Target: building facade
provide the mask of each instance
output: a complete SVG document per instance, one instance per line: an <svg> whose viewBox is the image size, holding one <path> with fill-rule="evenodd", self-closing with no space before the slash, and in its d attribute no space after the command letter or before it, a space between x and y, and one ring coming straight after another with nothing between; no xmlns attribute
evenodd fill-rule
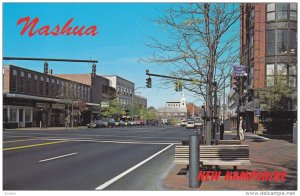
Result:
<svg viewBox="0 0 300 196"><path fill-rule="evenodd" d="M80 121L88 112L86 104L91 102L91 87L88 85L50 75L11 65L3 66L3 117L4 127L8 128L27 127L39 127L43 122L43 126L64 126L66 116L70 116L78 121Z"/></svg>
<svg viewBox="0 0 300 196"><path fill-rule="evenodd" d="M178 122L182 121L187 119L187 108L186 99L183 94L182 97L181 96L180 101L170 102L166 102L166 103L165 107L158 108L158 118L164 123L168 123L174 121L174 120Z"/></svg>
<svg viewBox="0 0 300 196"><path fill-rule="evenodd" d="M138 105L136 106L147 108L147 98L143 96L137 95L134 94L133 97L133 104Z"/></svg>
<svg viewBox="0 0 300 196"><path fill-rule="evenodd" d="M103 75L103 77L107 78L109 81L110 86L116 89L116 94L119 99L119 100L124 107L127 112L131 109L130 108L131 104L132 104L135 86L135 84L134 83L119 76L113 75Z"/></svg>
<svg viewBox="0 0 300 196"><path fill-rule="evenodd" d="M240 86L242 87L240 92L241 102L241 109L242 115L246 118L247 128L250 131L257 129L258 120L254 114L254 110L258 107L261 111L261 119L267 118L270 113L266 108L266 98L264 94L266 87L270 88L276 85L276 75L284 75L284 79L289 86L295 89L295 95L291 96L286 105L285 112L281 114L277 111L276 116L281 115L288 118L295 118L297 109L297 33L297 3L256 3L252 4L246 3L241 4L240 41L240 62L247 66L247 77L243 78Z"/></svg>

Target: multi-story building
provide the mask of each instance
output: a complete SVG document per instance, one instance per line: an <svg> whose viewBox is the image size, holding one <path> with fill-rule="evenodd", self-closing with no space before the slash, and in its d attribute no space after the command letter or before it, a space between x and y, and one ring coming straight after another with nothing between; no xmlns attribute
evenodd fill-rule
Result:
<svg viewBox="0 0 300 196"><path fill-rule="evenodd" d="M246 119L247 129L253 131L255 126L256 122L255 123L254 108L261 108L261 118L265 118L271 112L266 110L266 97L264 97L264 88L275 86L276 82L275 76L279 74L284 75L288 84L295 89L295 95L290 98L285 112L281 114L277 111L276 115L282 115L283 118L291 118L295 119L297 107L297 97L296 93L297 85L297 13L297 3L256 3L252 4L244 3L241 6L240 39L240 62L247 66L247 70L248 76L241 81L242 88L240 92L242 96L241 102L241 110Z"/></svg>
<svg viewBox="0 0 300 196"><path fill-rule="evenodd" d="M133 104L136 104L137 106L147 108L147 98L143 96L137 95L133 95Z"/></svg>
<svg viewBox="0 0 300 196"><path fill-rule="evenodd" d="M66 79L79 82L90 86L91 88L91 103L93 103L89 105L89 108L92 113L92 118L94 118L98 115L101 114L101 108L105 107L109 101L115 98L116 98L116 92L115 88L111 87L110 86L110 82L108 79L98 75L96 75L93 78L91 74L56 74L55 76Z"/></svg>
<svg viewBox="0 0 300 196"><path fill-rule="evenodd" d="M113 75L104 75L102 76L110 80L109 81L110 86L116 89L116 92L117 96L127 112L129 111L133 100L134 91L135 87L134 83L119 76Z"/></svg>
<svg viewBox="0 0 300 196"><path fill-rule="evenodd" d="M87 106L91 101L91 87L85 84L69 80L46 74L23 68L11 65L3 66L3 118L4 126L10 128L25 127L40 126L41 121L47 126L64 126L66 115L70 115L70 111L72 110L72 119L84 119L89 118L90 115Z"/></svg>
<svg viewBox="0 0 300 196"><path fill-rule="evenodd" d="M181 96L180 101L174 101L166 102L166 103L165 107L158 108L158 116L160 120L164 123L166 123L175 120L178 122L179 122L182 120L186 120L187 118L187 108L186 99L183 94L182 97Z"/></svg>

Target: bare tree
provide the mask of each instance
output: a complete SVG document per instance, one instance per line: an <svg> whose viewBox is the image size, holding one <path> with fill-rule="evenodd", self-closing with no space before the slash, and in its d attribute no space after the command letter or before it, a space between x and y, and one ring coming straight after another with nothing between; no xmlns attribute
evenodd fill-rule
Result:
<svg viewBox="0 0 300 196"><path fill-rule="evenodd" d="M193 4L177 4L164 12L164 16L155 22L163 27L163 32L168 32L168 37L165 42L154 37L150 37L150 41L147 45L151 48L158 50L159 54L143 60L150 63L172 65L169 75L188 78L196 82L185 83L184 88L200 96L206 101L207 115L210 119L210 123L207 123L207 130L212 129L212 115L216 116L216 107L213 114L213 90L216 90L220 95L229 84L224 86L226 79L230 77L232 66L238 62L239 58L239 27L237 23L240 16L239 4L225 3L197 3ZM210 131L208 131L207 144L209 144L211 139ZM195 81L204 81L204 83L200 84ZM214 104L216 106L216 100L217 96L214 96L215 99Z"/></svg>
<svg viewBox="0 0 300 196"><path fill-rule="evenodd" d="M192 79L205 81L209 84L216 80L219 93L230 84L224 85L225 80L230 77L230 73L233 65L237 63L239 58L239 27L236 22L239 20L239 5L227 3L200 3L196 4L178 4L164 12L164 16L155 22L162 26L164 30L169 35L166 43L154 37L149 37L150 41L147 45L151 48L159 50L159 55L155 54L149 58L143 60L150 63L173 65L169 74L180 77L186 77ZM200 85L195 82L185 82L184 87L187 90L202 96L206 101L206 90L211 95L211 88L207 89L205 84ZM168 80L167 83L172 81Z"/></svg>

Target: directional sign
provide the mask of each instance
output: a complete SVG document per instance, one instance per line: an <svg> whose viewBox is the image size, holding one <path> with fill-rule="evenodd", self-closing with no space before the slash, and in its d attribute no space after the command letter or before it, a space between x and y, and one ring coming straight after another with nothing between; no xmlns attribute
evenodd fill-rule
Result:
<svg viewBox="0 0 300 196"><path fill-rule="evenodd" d="M246 66L244 65L237 65L233 66L233 71L236 76L245 76L246 74Z"/></svg>

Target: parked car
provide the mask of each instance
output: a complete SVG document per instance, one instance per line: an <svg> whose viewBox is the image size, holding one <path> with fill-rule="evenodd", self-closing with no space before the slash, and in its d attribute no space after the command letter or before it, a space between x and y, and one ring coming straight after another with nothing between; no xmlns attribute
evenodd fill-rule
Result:
<svg viewBox="0 0 300 196"><path fill-rule="evenodd" d="M181 125L182 127L187 125L187 120L186 122L185 120L181 122Z"/></svg>
<svg viewBox="0 0 300 196"><path fill-rule="evenodd" d="M131 126L135 126L136 124L136 122L134 121L128 121L128 125Z"/></svg>
<svg viewBox="0 0 300 196"><path fill-rule="evenodd" d="M144 122L141 120L137 120L135 121L137 126L144 126Z"/></svg>
<svg viewBox="0 0 300 196"><path fill-rule="evenodd" d="M98 128L107 127L107 123L102 120L93 120L95 121L91 121L91 123L87 124L88 128Z"/></svg>
<svg viewBox="0 0 300 196"><path fill-rule="evenodd" d="M186 127L187 129L191 128L195 129L195 122L193 121L187 121Z"/></svg>
<svg viewBox="0 0 300 196"><path fill-rule="evenodd" d="M115 127L115 125L116 127L114 118L106 118L102 120L106 122L107 122L109 128L110 127Z"/></svg>
<svg viewBox="0 0 300 196"><path fill-rule="evenodd" d="M125 122L121 120L120 121L116 121L115 124L115 126L120 127L124 127L125 126Z"/></svg>
<svg viewBox="0 0 300 196"><path fill-rule="evenodd" d="M203 124L202 120L195 120L195 127L199 127L203 125Z"/></svg>

